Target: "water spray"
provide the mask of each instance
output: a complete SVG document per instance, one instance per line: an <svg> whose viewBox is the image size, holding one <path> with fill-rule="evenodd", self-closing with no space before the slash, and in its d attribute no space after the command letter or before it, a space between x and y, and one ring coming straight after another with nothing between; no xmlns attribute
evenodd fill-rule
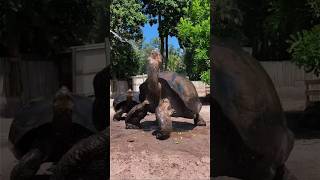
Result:
<svg viewBox="0 0 320 180"><path fill-rule="evenodd" d="M127 43L131 45L132 46L134 50L139 50L139 49L135 41L131 40L129 40L120 36L119 34L111 30L110 31L114 36L115 37L120 41L123 43Z"/></svg>

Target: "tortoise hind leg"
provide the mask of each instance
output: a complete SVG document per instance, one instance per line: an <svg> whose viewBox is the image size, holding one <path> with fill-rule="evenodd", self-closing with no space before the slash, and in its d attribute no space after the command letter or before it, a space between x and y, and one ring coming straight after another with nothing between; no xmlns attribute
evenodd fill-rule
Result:
<svg viewBox="0 0 320 180"><path fill-rule="evenodd" d="M160 129L152 133L155 135L157 139L163 140L169 138L172 130L172 125L171 116L173 112L173 110L171 107L171 105L168 99L164 99L160 101L159 105L156 109L156 118L159 124L159 127Z"/></svg>
<svg viewBox="0 0 320 180"><path fill-rule="evenodd" d="M141 127L140 123L141 119L142 119L147 115L149 102L146 99L145 101L135 106L129 111L125 120L126 128L127 129L140 129Z"/></svg>
<svg viewBox="0 0 320 180"><path fill-rule="evenodd" d="M297 180L297 178L287 169L285 165L280 166L277 170L276 175L274 179L275 180Z"/></svg>
<svg viewBox="0 0 320 180"><path fill-rule="evenodd" d="M105 148L110 141L109 136L109 127L104 130L98 133L84 139L77 143L60 158L53 171L53 174L50 178L50 180L80 180L89 179L88 176L89 176L91 180L96 179L109 179L109 175L106 170L108 167L109 158L108 153L109 149Z"/></svg>
<svg viewBox="0 0 320 180"><path fill-rule="evenodd" d="M206 123L200 114L196 114L196 117L194 119L194 125L199 126L206 126Z"/></svg>
<svg viewBox="0 0 320 180"><path fill-rule="evenodd" d="M45 155L38 149L33 149L28 152L27 152L13 169L11 172L10 180L32 180L35 175L43 162L45 159Z"/></svg>
<svg viewBox="0 0 320 180"><path fill-rule="evenodd" d="M121 108L117 111L116 112L113 117L113 121L120 121L123 113L124 112L122 108Z"/></svg>

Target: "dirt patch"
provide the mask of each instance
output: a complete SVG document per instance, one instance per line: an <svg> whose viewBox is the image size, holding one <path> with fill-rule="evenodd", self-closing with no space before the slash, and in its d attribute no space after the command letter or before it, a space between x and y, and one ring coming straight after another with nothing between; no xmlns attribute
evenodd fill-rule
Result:
<svg viewBox="0 0 320 180"><path fill-rule="evenodd" d="M194 127L192 119L178 118L172 118L173 122L174 131L169 139L161 141L156 139L151 133L156 129L157 125L155 122L155 115L153 114L148 115L142 122L143 129L137 130L125 129L125 125L124 121L114 122L112 119L114 112L111 108L110 120L111 128L110 127L111 135L110 149L111 159L111 179L195 179L199 180L204 179L210 179L210 110L209 106L203 106L203 107L200 113L208 125L204 127L198 126Z"/></svg>

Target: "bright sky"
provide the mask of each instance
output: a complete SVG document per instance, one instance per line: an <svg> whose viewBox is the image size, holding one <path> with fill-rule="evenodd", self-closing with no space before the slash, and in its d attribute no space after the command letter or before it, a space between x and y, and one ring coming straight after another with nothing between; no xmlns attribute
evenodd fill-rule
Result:
<svg viewBox="0 0 320 180"><path fill-rule="evenodd" d="M144 27L142 27L142 29L144 37L144 42L148 42L147 43L151 42L151 41L154 37L158 37L159 33L158 35L158 24L154 24L153 26L150 26L149 23L146 23ZM175 37L170 37L169 35L169 47L171 43L175 48L179 48L180 47L178 41L179 40Z"/></svg>

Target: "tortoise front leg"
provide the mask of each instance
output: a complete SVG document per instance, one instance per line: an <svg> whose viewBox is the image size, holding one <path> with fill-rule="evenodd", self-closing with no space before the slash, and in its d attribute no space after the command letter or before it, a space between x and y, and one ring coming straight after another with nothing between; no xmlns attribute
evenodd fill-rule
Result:
<svg viewBox="0 0 320 180"><path fill-rule="evenodd" d="M149 101L145 100L145 101L135 106L129 111L125 120L126 125L126 129L139 129L141 128L140 121L147 115L148 109Z"/></svg>
<svg viewBox="0 0 320 180"><path fill-rule="evenodd" d="M194 125L197 126L206 126L206 123L200 114L196 114L196 117L194 119Z"/></svg>
<svg viewBox="0 0 320 180"><path fill-rule="evenodd" d="M116 111L115 115L113 117L113 121L120 121L121 119L121 117L124 112L123 108L121 108L117 111Z"/></svg>
<svg viewBox="0 0 320 180"><path fill-rule="evenodd" d="M18 163L13 169L11 172L10 180L32 180L35 175L40 167L40 166L44 161L46 156L45 155L45 154L38 149L36 148L37 149L33 149L26 153Z"/></svg>
<svg viewBox="0 0 320 180"><path fill-rule="evenodd" d="M56 165L54 170L54 174L51 176L50 180L64 180L77 179L85 177L90 174L93 176L97 176L96 179L105 179L109 179L109 173L107 172L109 159L108 160L109 154L108 156L109 148L106 146L110 143L109 134L109 128L104 130L87 138L82 140L73 146L68 152L64 154ZM99 161L99 165L94 167L90 167L90 165L96 165ZM89 172L94 169L94 174L92 175L93 172ZM95 179L91 177L90 180Z"/></svg>
<svg viewBox="0 0 320 180"><path fill-rule="evenodd" d="M275 180L298 180L287 168L285 165L280 166L277 170L276 175L274 179Z"/></svg>
<svg viewBox="0 0 320 180"><path fill-rule="evenodd" d="M171 116L173 112L173 110L170 103L168 99L162 99L164 100L160 100L159 106L156 109L156 118L159 124L159 127L160 129L154 132L153 131L153 135L156 135L156 138L162 140L169 138L172 130L172 125Z"/></svg>

